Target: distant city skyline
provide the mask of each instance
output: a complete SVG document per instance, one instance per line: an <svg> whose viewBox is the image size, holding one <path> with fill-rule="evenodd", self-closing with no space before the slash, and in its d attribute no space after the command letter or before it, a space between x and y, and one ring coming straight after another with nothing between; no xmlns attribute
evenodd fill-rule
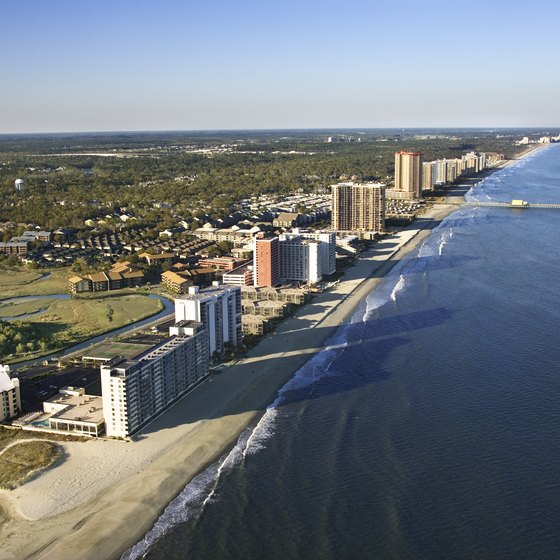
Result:
<svg viewBox="0 0 560 560"><path fill-rule="evenodd" d="M0 134L43 132L375 128L560 127L560 109L556 100L560 89L555 42L560 6L551 0L497 2L474 0L467 4L430 0L424 2L377 0L260 2L249 0L233 3L222 0L198 2L139 0L86 0L82 2L67 0L3 0L0 24L0 54L3 82Z"/></svg>

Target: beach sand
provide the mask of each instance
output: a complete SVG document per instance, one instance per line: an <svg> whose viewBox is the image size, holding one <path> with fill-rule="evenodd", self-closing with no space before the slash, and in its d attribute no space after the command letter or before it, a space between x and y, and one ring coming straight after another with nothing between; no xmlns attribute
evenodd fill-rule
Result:
<svg viewBox="0 0 560 560"><path fill-rule="evenodd" d="M85 443L73 442L64 444L64 460L14 491L0 491L0 543L0 559L42 558L56 560L117 558L142 538L168 504L190 480L234 445L242 431L260 417L277 392L310 357L321 350L340 324L348 320L359 305L394 265L422 242L445 216L458 209L454 204L440 204L429 209L408 228L388 236L347 270L343 280L332 289L316 296L252 349L246 357L185 396L149 425L131 442L93 440ZM450 198L460 197L481 177L465 180L464 186L453 189Z"/></svg>

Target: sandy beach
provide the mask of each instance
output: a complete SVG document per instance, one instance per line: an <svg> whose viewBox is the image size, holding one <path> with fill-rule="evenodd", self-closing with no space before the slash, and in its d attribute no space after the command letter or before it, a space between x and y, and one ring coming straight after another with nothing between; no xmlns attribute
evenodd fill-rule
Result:
<svg viewBox="0 0 560 560"><path fill-rule="evenodd" d="M192 478L234 445L241 432L259 417L274 398L276 393L311 356L321 350L340 324L348 320L359 305L394 265L420 244L447 215L457 210L456 204L443 202L429 209L410 226L401 232L390 234L348 269L343 280L332 289L317 296L280 325L275 333L267 336L241 360L183 398L148 426L130 442L98 440L64 443L64 460L14 491L0 491L0 559L40 558L57 560L118 558L148 531L166 506ZM449 198L461 198L471 185L481 180L480 176L465 181L450 192ZM534 151L532 146L522 156Z"/></svg>

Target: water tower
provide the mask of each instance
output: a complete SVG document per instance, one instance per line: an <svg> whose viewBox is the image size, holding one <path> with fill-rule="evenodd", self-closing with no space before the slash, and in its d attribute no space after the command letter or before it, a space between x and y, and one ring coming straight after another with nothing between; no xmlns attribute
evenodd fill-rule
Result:
<svg viewBox="0 0 560 560"><path fill-rule="evenodd" d="M16 179L15 182L15 187L16 191L21 192L23 191L24 187L24 180L22 179Z"/></svg>

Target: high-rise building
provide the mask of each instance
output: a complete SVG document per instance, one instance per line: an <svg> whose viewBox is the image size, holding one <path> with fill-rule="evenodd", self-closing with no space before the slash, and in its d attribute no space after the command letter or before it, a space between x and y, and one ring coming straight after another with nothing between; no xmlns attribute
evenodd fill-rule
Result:
<svg viewBox="0 0 560 560"><path fill-rule="evenodd" d="M406 193L411 198L421 198L422 176L421 154L417 152L406 152L402 151L395 153L395 181L394 190Z"/></svg>
<svg viewBox="0 0 560 560"><path fill-rule="evenodd" d="M446 167L446 173L447 177L446 182L448 184L452 183L459 177L460 173L458 162L460 160L454 159L450 160L446 160L447 164Z"/></svg>
<svg viewBox="0 0 560 560"><path fill-rule="evenodd" d="M379 183L372 183L356 184L349 182L332 185L331 228L336 231L358 231L379 232L384 231L385 213L385 184Z"/></svg>
<svg viewBox="0 0 560 560"><path fill-rule="evenodd" d="M437 160L435 163L436 168L435 177L435 184L441 185L445 185L447 182L447 169L449 160L444 159L442 160Z"/></svg>
<svg viewBox="0 0 560 560"><path fill-rule="evenodd" d="M10 377L10 366L6 365L4 366L0 365L0 422L10 419L18 415L21 411L21 405L19 379Z"/></svg>
<svg viewBox="0 0 560 560"><path fill-rule="evenodd" d="M191 286L188 293L175 300L175 322L186 321L193 321L202 323L206 329L209 340L210 356L216 352L220 354L224 352L226 342L236 347L241 341L241 288L237 286L227 286L214 282L211 287L201 289L197 286Z"/></svg>
<svg viewBox="0 0 560 560"><path fill-rule="evenodd" d="M422 189L425 190L430 191L434 190L436 169L436 162L424 162L422 165Z"/></svg>
<svg viewBox="0 0 560 560"><path fill-rule="evenodd" d="M253 263L254 283L255 286L277 286L280 282L279 259L279 241L277 237L256 236L254 239Z"/></svg>
<svg viewBox="0 0 560 560"><path fill-rule="evenodd" d="M184 321L175 326L180 335L169 338L132 360L121 357L116 357L100 366L105 426L107 435L111 437L126 437L132 434L152 420L171 404L208 375L209 367L209 356L208 335L202 323Z"/></svg>
<svg viewBox="0 0 560 560"><path fill-rule="evenodd" d="M299 237L303 239L318 241L320 262L320 275L325 276L332 274L336 271L336 234L331 231L323 231L307 230L298 228L294 228L291 232L284 234L285 238Z"/></svg>
<svg viewBox="0 0 560 560"><path fill-rule="evenodd" d="M279 239L280 257L280 276L282 282L304 282L308 284L314 284L320 281L322 277L320 270L320 260L319 245L318 241L303 238L300 236L295 236L281 235Z"/></svg>

